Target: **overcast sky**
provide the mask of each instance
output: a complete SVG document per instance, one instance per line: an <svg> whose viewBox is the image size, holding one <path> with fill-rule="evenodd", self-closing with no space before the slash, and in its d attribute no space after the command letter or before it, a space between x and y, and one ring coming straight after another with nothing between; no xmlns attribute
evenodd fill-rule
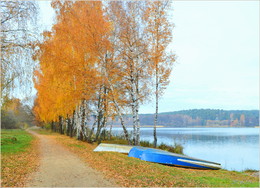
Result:
<svg viewBox="0 0 260 188"><path fill-rule="evenodd" d="M175 25L173 33L173 41L170 47L175 53L177 58L171 77L171 82L160 101L159 106L159 112L163 112L199 108L224 109L224 110L237 109L249 110L254 109L259 109L259 1L173 1L173 7L172 20ZM40 2L42 10L41 14L43 22L41 26L45 29L50 29L53 12L48 2ZM141 106L140 113L154 113L154 104Z"/></svg>

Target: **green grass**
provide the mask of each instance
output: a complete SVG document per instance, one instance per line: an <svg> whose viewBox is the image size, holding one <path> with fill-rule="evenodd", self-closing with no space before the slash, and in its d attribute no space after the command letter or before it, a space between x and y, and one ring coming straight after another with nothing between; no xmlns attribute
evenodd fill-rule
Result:
<svg viewBox="0 0 260 188"><path fill-rule="evenodd" d="M1 131L1 154L13 154L18 152L22 152L26 150L30 145L33 138L33 136L28 133L24 130L18 129L13 129L9 130L3 129Z"/></svg>
<svg viewBox="0 0 260 188"><path fill-rule="evenodd" d="M127 141L123 139L114 138L110 140L105 140L103 141L102 139L102 143L115 144L119 144L128 145L128 142Z"/></svg>
<svg viewBox="0 0 260 188"><path fill-rule="evenodd" d="M203 185L205 184L210 187L220 187L224 186L241 187L258 187L259 185L259 183L255 181L256 182L250 182L250 179L249 181L241 180L237 179L239 180L234 179L227 174L227 176L225 178L221 177L222 178L218 177L197 177L193 178L199 182L199 183Z"/></svg>
<svg viewBox="0 0 260 188"><path fill-rule="evenodd" d="M2 129L1 132L1 181L2 187L25 187L27 179L26 177L31 173L37 168L39 159L38 147L38 142L37 138L32 135L24 130L18 129L8 130Z"/></svg>
<svg viewBox="0 0 260 188"><path fill-rule="evenodd" d="M83 145L75 144L70 144L69 146L81 148L87 148Z"/></svg>

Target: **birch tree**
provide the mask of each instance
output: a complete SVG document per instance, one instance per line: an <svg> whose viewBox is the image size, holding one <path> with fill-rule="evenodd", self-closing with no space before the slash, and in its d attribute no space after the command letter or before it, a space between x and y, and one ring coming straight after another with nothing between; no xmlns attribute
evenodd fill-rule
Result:
<svg viewBox="0 0 260 188"><path fill-rule="evenodd" d="M144 11L146 7L146 3L138 1L132 2L130 1L125 2L116 2L112 5L118 9L112 13L118 18L114 20L114 28L116 28L117 46L117 61L119 61L121 79L121 87L128 91L124 98L128 98L133 118L133 145L139 145L140 141L140 127L139 112L139 108L142 103L146 99L148 91L148 86L149 78L148 72L147 45L143 25L145 24L143 19Z"/></svg>
<svg viewBox="0 0 260 188"><path fill-rule="evenodd" d="M35 86L38 91L34 109L40 119L45 121L54 122L60 120L60 129L62 133L66 131L67 135L72 136L75 131L79 140L96 141L101 142L101 132L106 127L108 118L119 116L125 137L129 144L140 145L140 130L139 109L142 104L148 100L152 91L152 81L155 80L157 107L158 105L158 97L168 82L168 78L171 71L172 55L165 52L171 37L170 26L163 13L165 8L161 4L156 2L134 1L121 2L117 1L103 4L97 1L64 1L53 1L52 5L57 15L57 21L50 32L44 32L44 42L38 45L38 50L34 58L40 62L40 67L35 72ZM133 139L129 135L124 120L124 114L130 111L133 119ZM88 117L95 117L92 126L87 127Z"/></svg>
<svg viewBox="0 0 260 188"><path fill-rule="evenodd" d="M172 40L172 34L173 26L170 22L170 18L167 13L170 9L170 1L152 1L148 3L148 8L145 15L148 24L146 30L148 34L149 40L149 50L151 70L154 76L155 88L155 108L154 121L154 147L158 146L157 145L157 140L156 129L158 118L158 109L159 103L158 105L159 98L163 93L169 83L169 77L171 73L172 67L174 60L174 54L166 49Z"/></svg>
<svg viewBox="0 0 260 188"><path fill-rule="evenodd" d="M36 22L37 21L38 7L35 2L23 1L0 1L1 9L0 7L1 23L1 87L1 103L4 103L4 98L11 97L12 93L15 89L25 92L30 90L30 85L27 83L32 83L32 80L31 80L33 68L35 64L31 59L31 55L33 50L33 45L37 38L38 35L34 32L37 27Z"/></svg>
<svg viewBox="0 0 260 188"><path fill-rule="evenodd" d="M106 45L107 43L104 37L109 29L108 23L104 20L102 6L102 2L67 2L63 2L57 1L52 3L57 15L57 22L53 27L51 32L44 32L45 39L43 44L39 44L39 51L35 55L35 60L40 60L40 65L39 70L35 71L35 86L38 91L38 107L35 107L36 112L40 113L42 117L45 121L57 120L57 116L67 117L69 114L70 118L75 110L74 123L79 139L83 139L85 132L85 123L87 106L84 101L94 101L96 92L100 82L100 77L97 69L99 60L97 55L99 51L99 43Z"/></svg>

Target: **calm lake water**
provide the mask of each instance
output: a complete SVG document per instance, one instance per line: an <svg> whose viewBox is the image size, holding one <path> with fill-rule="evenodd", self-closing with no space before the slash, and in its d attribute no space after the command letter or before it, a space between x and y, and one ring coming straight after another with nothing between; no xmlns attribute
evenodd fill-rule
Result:
<svg viewBox="0 0 260 188"><path fill-rule="evenodd" d="M163 143L170 145L174 145L175 142L184 146L184 153L189 156L202 159L220 163L224 169L231 170L241 171L247 169L252 169L259 170L259 128L157 128L158 144ZM141 128L141 140L144 140L152 142L153 140L153 128ZM113 134L122 134L122 129L120 128L113 128Z"/></svg>

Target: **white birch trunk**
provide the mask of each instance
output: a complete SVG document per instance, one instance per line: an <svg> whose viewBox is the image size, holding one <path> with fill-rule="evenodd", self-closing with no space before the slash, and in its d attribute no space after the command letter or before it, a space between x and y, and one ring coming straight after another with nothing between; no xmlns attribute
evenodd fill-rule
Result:
<svg viewBox="0 0 260 188"><path fill-rule="evenodd" d="M78 139L79 137L79 136L82 130L81 129L81 111L79 106L77 106L76 109L76 115L75 124L76 128L75 126L76 130L76 135Z"/></svg>
<svg viewBox="0 0 260 188"><path fill-rule="evenodd" d="M157 134L156 129L158 118L158 103L159 95L158 91L159 93L158 89L159 85L158 80L158 73L157 73L158 71L156 70L156 108L154 118L154 148L158 147L157 146Z"/></svg>
<svg viewBox="0 0 260 188"><path fill-rule="evenodd" d="M130 66L131 71L130 78L131 76L130 82L131 86L130 87L131 89L129 90L131 98L132 103L131 104L132 109L133 123L133 143L134 145L138 145L138 132L140 128L136 127L138 126L138 118L137 99L137 89L135 83L135 79L133 71L133 66Z"/></svg>
<svg viewBox="0 0 260 188"><path fill-rule="evenodd" d="M112 95L112 100L115 105L117 114L119 115L119 120L120 118L121 123L125 136L126 139L129 145L131 145L131 143L129 137L128 132L124 124L124 120L122 115L120 107L117 101L114 96L114 89L109 80L108 80L110 91L111 89Z"/></svg>
<svg viewBox="0 0 260 188"><path fill-rule="evenodd" d="M140 145L140 126L139 111L139 105L137 100L136 105L136 145Z"/></svg>

